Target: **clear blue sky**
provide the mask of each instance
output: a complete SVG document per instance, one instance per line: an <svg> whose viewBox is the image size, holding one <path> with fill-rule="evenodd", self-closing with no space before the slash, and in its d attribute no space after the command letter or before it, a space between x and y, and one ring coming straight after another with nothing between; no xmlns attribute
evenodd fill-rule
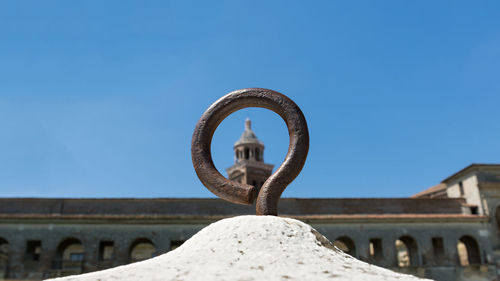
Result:
<svg viewBox="0 0 500 281"><path fill-rule="evenodd" d="M471 163L500 163L500 1L234 1L0 1L0 197L212 197L196 177L190 158L190 141L195 124L206 108L221 96L233 90L249 87L270 88L288 95L302 108L310 128L310 151L304 170L283 194L288 197L406 197L432 185ZM250 116L257 136L266 144L265 161L279 166L287 150L288 136L282 120L273 113L260 108L238 111L224 121L216 132L212 148L216 166L223 172L233 161L232 145L240 136L246 116Z"/></svg>

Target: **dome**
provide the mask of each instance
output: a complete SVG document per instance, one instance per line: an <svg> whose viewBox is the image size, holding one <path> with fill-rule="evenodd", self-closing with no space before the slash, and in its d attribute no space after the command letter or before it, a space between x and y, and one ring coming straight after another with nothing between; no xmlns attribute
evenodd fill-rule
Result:
<svg viewBox="0 0 500 281"><path fill-rule="evenodd" d="M245 121L245 129L240 138L234 145L235 146L241 145L244 144L254 144L263 145L263 143L257 139L257 138L254 132L252 131L251 126L251 121L248 117Z"/></svg>

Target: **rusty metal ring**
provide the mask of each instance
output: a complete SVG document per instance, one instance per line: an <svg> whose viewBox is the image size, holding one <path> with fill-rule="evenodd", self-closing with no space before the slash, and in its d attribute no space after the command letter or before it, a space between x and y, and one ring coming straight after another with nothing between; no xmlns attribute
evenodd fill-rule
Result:
<svg viewBox="0 0 500 281"><path fill-rule="evenodd" d="M193 165L200 180L211 192L228 201L240 204L252 204L256 196L256 188L250 185L229 180L219 173L215 167L211 155L211 143L214 132L220 123L233 112L248 107L257 107L269 109L280 115L287 125L290 139L288 151L284 161L276 171L266 180L257 196L256 215L277 215L277 207L278 201L283 191L296 177L300 172L306 160L309 146L309 137L307 124L304 116L300 109L293 101L283 94L268 89L256 88L250 88L234 91L224 96L211 105L203 114L197 124L194 131L191 144L191 152Z"/></svg>

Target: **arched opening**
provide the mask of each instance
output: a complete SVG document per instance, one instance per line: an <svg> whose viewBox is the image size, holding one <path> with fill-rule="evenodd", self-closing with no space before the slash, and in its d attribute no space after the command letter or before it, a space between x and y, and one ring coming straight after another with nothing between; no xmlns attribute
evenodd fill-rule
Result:
<svg viewBox="0 0 500 281"><path fill-rule="evenodd" d="M171 251L176 249L180 247L185 241L186 240L171 240L170 245L170 249Z"/></svg>
<svg viewBox="0 0 500 281"><path fill-rule="evenodd" d="M481 263L480 253L478 244L474 238L470 236L462 236L457 243L457 249L460 265L463 266L476 265Z"/></svg>
<svg viewBox="0 0 500 281"><path fill-rule="evenodd" d="M249 149L247 148L244 149L245 159L248 160L249 158Z"/></svg>
<svg viewBox="0 0 500 281"><path fill-rule="evenodd" d="M356 253L355 245L353 240L350 238L346 236L342 236L338 238L333 242L334 245L345 253L355 257Z"/></svg>
<svg viewBox="0 0 500 281"><path fill-rule="evenodd" d="M395 245L397 257L398 266L401 267L418 266L418 248L415 239L409 236L403 236L395 241Z"/></svg>
<svg viewBox="0 0 500 281"><path fill-rule="evenodd" d="M3 238L0 237L0 279L2 278L6 278L8 273L8 264L9 256L10 246L7 240Z"/></svg>
<svg viewBox="0 0 500 281"><path fill-rule="evenodd" d="M495 213L495 219L497 224L497 228L500 233L500 205L498 206L497 207Z"/></svg>
<svg viewBox="0 0 500 281"><path fill-rule="evenodd" d="M154 254L156 250L154 245L151 240L150 240L146 238L140 238L136 240L132 244L130 248L130 261L133 262L139 261L151 258Z"/></svg>
<svg viewBox="0 0 500 281"><path fill-rule="evenodd" d="M56 259L53 265L54 269L64 270L68 275L82 272L83 263L84 259L84 249L83 245L79 239L73 238L69 238L62 241L59 245L57 249L56 255Z"/></svg>
<svg viewBox="0 0 500 281"><path fill-rule="evenodd" d="M256 161L260 161L260 150L261 149L257 148L255 150L255 159Z"/></svg>

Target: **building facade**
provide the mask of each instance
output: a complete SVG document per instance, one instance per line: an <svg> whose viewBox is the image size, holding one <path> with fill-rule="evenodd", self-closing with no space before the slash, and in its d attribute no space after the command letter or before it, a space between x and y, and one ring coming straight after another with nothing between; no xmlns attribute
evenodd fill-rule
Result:
<svg viewBox="0 0 500 281"><path fill-rule="evenodd" d="M500 256L500 165L473 164L447 178L442 183L408 198L318 199L283 198L279 204L280 216L296 218L310 224L342 250L359 259L397 271L438 280L499 280ZM177 247L208 224L227 217L254 214L254 206L237 205L218 199L76 199L0 198L0 279L25 279L34 280L100 270L141 260L165 253ZM264 163L264 145L255 136L247 119L243 135L234 146L235 164L227 170L230 179L247 183L259 187L271 173L273 166Z"/></svg>

